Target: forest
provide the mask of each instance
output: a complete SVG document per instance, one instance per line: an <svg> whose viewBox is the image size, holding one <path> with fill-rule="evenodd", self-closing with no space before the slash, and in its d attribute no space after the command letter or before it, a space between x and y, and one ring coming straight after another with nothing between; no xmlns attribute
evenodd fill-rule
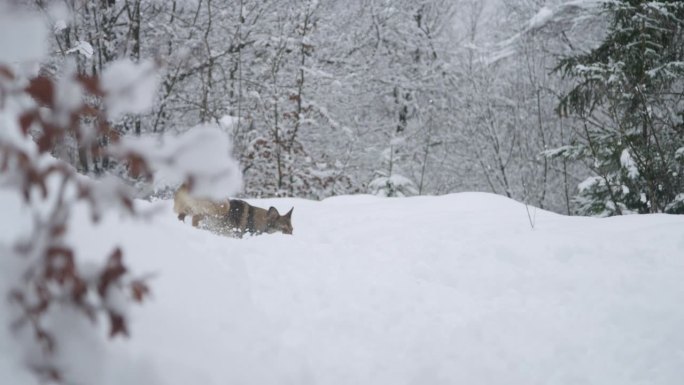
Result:
<svg viewBox="0 0 684 385"><path fill-rule="evenodd" d="M186 132L203 123L217 124L229 135L244 178L243 197L295 196L314 200L341 194L366 193L388 196L437 195L462 191L488 191L559 213L589 215L663 212L680 213L684 211L684 133L682 129L683 7L678 1L522 0L360 0L338 1L294 0L117 0L86 1L24 2L39 10L52 26L48 57L39 70L52 78L75 66L77 72L97 77L117 59L151 63L159 86L152 108L137 115L124 114L111 122L120 135L160 137ZM78 147L77 141L64 138L52 152L84 173L122 175L128 166ZM142 197L169 192L162 187L133 182Z"/></svg>

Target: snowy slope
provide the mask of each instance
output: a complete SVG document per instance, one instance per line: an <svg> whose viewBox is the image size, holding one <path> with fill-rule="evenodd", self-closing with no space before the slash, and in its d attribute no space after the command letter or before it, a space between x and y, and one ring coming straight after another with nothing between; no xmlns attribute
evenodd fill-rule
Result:
<svg viewBox="0 0 684 385"><path fill-rule="evenodd" d="M178 221L171 211L171 202L160 202L163 211L151 222L126 220L113 216L96 230L84 220L76 220L78 238L93 255L102 255L112 243L121 241L133 271L155 273L152 300L131 312L132 339L96 345L101 358L81 359L71 368L90 384L392 384L521 384L682 384L684 369L684 217L663 215L633 216L603 219L568 217L537 210L535 230L531 228L523 205L499 196L480 193L463 193L446 196L385 199L368 196L336 197L319 202L291 199L251 201L259 206L275 205L281 212L293 206L294 236L271 235L239 240L220 237ZM0 347L0 384L32 383L18 373L12 351ZM9 341L0 332L0 346Z"/></svg>

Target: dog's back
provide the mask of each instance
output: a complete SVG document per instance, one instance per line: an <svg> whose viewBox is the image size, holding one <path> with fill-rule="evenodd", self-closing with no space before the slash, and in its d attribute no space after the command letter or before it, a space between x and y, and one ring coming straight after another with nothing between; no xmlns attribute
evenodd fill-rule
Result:
<svg viewBox="0 0 684 385"><path fill-rule="evenodd" d="M242 200L229 200L229 212L224 218L225 226L241 237L244 233L255 234L281 232L285 234L292 234L293 230L291 222L292 208L286 215L280 215L275 207L270 207L268 210L253 206Z"/></svg>

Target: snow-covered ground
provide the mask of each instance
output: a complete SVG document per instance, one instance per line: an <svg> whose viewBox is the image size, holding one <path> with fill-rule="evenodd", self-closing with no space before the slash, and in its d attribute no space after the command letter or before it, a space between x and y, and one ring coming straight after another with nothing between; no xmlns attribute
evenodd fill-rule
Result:
<svg viewBox="0 0 684 385"><path fill-rule="evenodd" d="M151 222L111 217L96 229L83 218L77 219L74 233L89 255L104 255L116 241L122 244L129 264L137 273L154 273L152 298L143 306L131 308L131 339L104 343L106 330L97 341L79 342L62 350L71 360L69 368L87 384L256 384L339 385L460 384L512 385L553 384L681 384L684 378L684 217L661 215L616 217L604 219L567 217L533 209L535 228L531 228L524 205L499 196L480 193L464 193L445 196L386 199L369 196L343 196L316 202L295 199L251 200L261 207L273 204L282 212L293 206L294 236L269 235L240 240L220 237L178 221L171 210L171 202L158 202L163 211ZM0 336L0 384L34 384L33 378L20 370L21 360L4 326ZM16 225L10 214L1 220L2 239L7 241ZM83 355L82 343L93 348Z"/></svg>

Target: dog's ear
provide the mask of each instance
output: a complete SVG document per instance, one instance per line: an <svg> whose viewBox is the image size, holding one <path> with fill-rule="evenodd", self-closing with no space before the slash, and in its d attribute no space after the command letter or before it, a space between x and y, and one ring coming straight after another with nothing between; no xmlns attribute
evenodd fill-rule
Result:
<svg viewBox="0 0 684 385"><path fill-rule="evenodd" d="M275 220L279 218L280 217L279 213L276 208L272 207L270 207L267 214L267 218L270 220Z"/></svg>
<svg viewBox="0 0 684 385"><path fill-rule="evenodd" d="M284 217L291 218L293 210L293 208L290 208L292 209L288 211L284 216Z"/></svg>

